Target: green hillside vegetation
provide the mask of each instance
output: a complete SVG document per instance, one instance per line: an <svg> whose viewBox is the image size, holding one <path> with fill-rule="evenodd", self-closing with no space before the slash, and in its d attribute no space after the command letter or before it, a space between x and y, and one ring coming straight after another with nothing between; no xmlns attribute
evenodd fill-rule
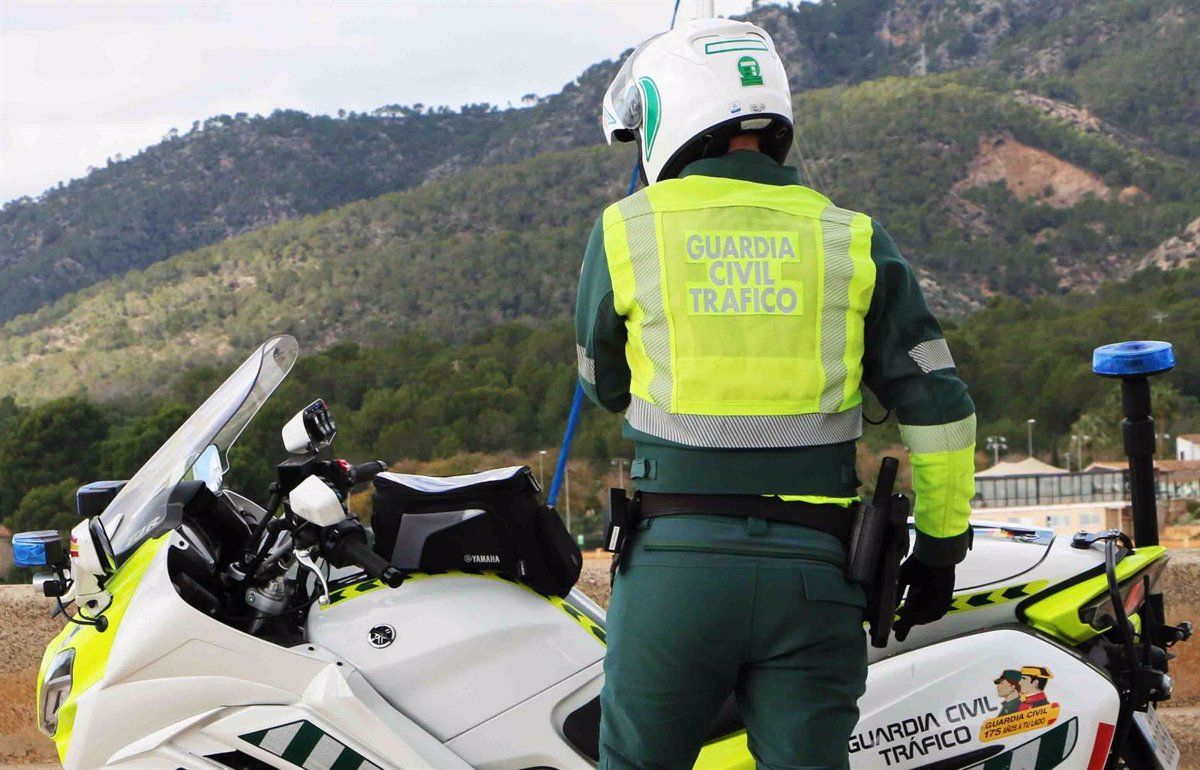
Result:
<svg viewBox="0 0 1200 770"><path fill-rule="evenodd" d="M181 136L175 130L164 142L123 163L111 161L85 178L47 192L39 201L23 200L8 204L0 214L0 264L7 278L0 290L0 318L11 318L108 276L147 266L175 254L283 219L322 211L333 206L421 183L431 168L448 157L446 148L462 142L464 152L476 151L469 138L485 138L495 115L429 115L394 121L360 115L344 120L280 110L268 117L216 115Z"/></svg>
<svg viewBox="0 0 1200 770"><path fill-rule="evenodd" d="M956 360L967 381L980 415L980 435L1001 434L1012 438L1024 435L1026 418L1038 419L1038 429L1060 439L1059 452L1081 417L1089 417L1100 427L1085 432L1094 435L1104 433L1107 441L1098 441L1096 449L1120 457L1120 406L1116 384L1091 374L1091 352L1099 345L1131 339L1159 339L1174 343L1177 369L1155 380L1157 431L1173 435L1200 430L1200 264L1185 270L1141 272L1128 282L1111 283L1095 294L1078 293L1026 302L1001 297L960 325L946 331Z"/></svg>
<svg viewBox="0 0 1200 770"><path fill-rule="evenodd" d="M1194 3L1153 0L1107 0L1079 5L1070 13L1007 39L994 58L994 70L1006 73L1032 90L1085 107L1111 123L1145 139L1163 151L1200 161L1200 133L1195 129L1200 118L1200 16ZM1049 63L1031 74L1030 61L1039 59L1037 51L1050 52Z"/></svg>
<svg viewBox="0 0 1200 770"><path fill-rule="evenodd" d="M0 211L0 322L31 311L83 287L250 230L488 166L514 162L546 150L561 151L600 143L595 110L617 62L595 64L557 94L533 99L529 109L501 109L488 103L450 108L388 104L372 112L317 116L282 109L268 116L219 115L170 132L163 142L127 159L113 158L84 178L62 184L38 197L9 202ZM1020 88L1076 103L1133 135L1147 150L1200 160L1200 140L1194 128L1200 113L1200 15L1190 0L1083 0L1076 2L893 0L825 0L819 3L756 6L748 17L773 33L796 90L941 71L1000 92ZM835 164L842 160L813 141L810 152Z"/></svg>
<svg viewBox="0 0 1200 770"><path fill-rule="evenodd" d="M576 378L568 323L537 326L506 324L487 327L465 342L450 345L414 332L385 347L365 347L346 342L303 358L232 450L233 485L253 496L262 496L283 453L277 432L289 416L317 397L327 398L338 420L337 454L358 461L379 457L407 470L446 473L477 471L489 463L521 461L537 467L537 450L549 450L544 473L550 473ZM1090 351L1099 344L1130 338L1161 338L1175 342L1179 368L1155 384L1157 429L1171 434L1200 430L1200 267L1169 273L1146 271L1127 284L1114 285L1094 295L1075 294L1026 302L1001 298L946 333L980 412L980 436L1001 433L1017 439L1030 415L1039 419L1039 446L1051 446L1047 459L1056 460L1067 451L1070 432L1083 421L1095 438L1084 459L1119 457L1119 405L1116 385L1090 374ZM231 365L193 367L162 397L121 400L101 406L74 396L27 408L0 398L0 518L13 530L71 526L74 488L95 478L127 478L225 376ZM574 495L576 510L597 509L603 485L615 483L609 460L630 457L633 448L620 437L619 418L588 406L575 444ZM861 476L871 478L880 452L899 443L893 419L883 427L867 426L861 454ZM576 521L591 536L599 525L597 515ZM867 413L880 415L878 404L870 403Z"/></svg>
<svg viewBox="0 0 1200 770"><path fill-rule="evenodd" d="M310 349L345 340L382 345L416 329L441 339L461 341L487 325L512 321L545 322L568 317L573 302L578 266L590 226L605 204L622 196L630 152L586 148L544 155L255 231L95 286L0 327L0 391L29 402L81 392L103 401L128 393L160 392L184 367L219 362L277 332L293 333ZM1200 210L1200 182L1194 170L1182 162L1152 158L1103 136L1087 134L993 92L944 80L889 80L803 93L796 102L804 144L823 148L823 160L804 160L806 176L842 204L867 210L888 228L914 265L946 291L930 298L944 312L962 314L964 300L979 303L991 292L1036 297L1057 282L1056 269L1111 273L1176 232ZM986 211L984 223L958 223L950 209L962 201L952 190L978 151L979 137L1003 132L1102 175L1115 189L1136 184L1150 197L1130 204L1089 199L1069 210L1015 200L1000 185L962 193Z"/></svg>

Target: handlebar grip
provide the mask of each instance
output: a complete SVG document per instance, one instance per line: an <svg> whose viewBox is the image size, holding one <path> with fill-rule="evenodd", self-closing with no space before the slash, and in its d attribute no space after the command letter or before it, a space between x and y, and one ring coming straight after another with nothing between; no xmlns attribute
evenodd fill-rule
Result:
<svg viewBox="0 0 1200 770"><path fill-rule="evenodd" d="M352 466L351 476L354 483L365 483L375 478L378 474L387 470L388 464L382 461L378 460Z"/></svg>
<svg viewBox="0 0 1200 770"><path fill-rule="evenodd" d="M399 586L404 580L404 574L385 559L377 554L367 546L365 540L354 538L347 538L340 543L339 548L340 554L349 562L362 568L369 577L380 580L390 587L394 588Z"/></svg>

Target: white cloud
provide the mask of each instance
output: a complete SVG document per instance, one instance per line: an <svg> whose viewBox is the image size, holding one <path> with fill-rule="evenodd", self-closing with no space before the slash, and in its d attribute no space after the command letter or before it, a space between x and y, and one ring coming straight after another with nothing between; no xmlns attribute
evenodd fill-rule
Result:
<svg viewBox="0 0 1200 770"><path fill-rule="evenodd" d="M672 3L668 0L531 0L524 2L377 2L358 0L334 2L267 2L78 3L5 1L0 4L0 200L36 194L62 180L82 175L89 164L98 166L117 153L130 154L159 140L172 126L185 131L194 120L222 113L266 113L281 107L322 113L369 109L387 103L460 104L485 101L503 106L529 92L544 94L557 91L590 64L613 56L668 25ZM723 15L743 13L749 0L717 0L717 11ZM695 0L682 0L680 18L693 17Z"/></svg>

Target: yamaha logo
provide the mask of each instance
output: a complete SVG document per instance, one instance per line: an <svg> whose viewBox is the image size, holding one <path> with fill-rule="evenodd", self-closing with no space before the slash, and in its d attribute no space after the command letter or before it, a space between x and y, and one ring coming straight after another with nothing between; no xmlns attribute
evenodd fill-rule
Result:
<svg viewBox="0 0 1200 770"><path fill-rule="evenodd" d="M500 564L501 560L498 555L486 554L464 554L464 561L467 563L482 564Z"/></svg>
<svg viewBox="0 0 1200 770"><path fill-rule="evenodd" d="M377 649L382 649L388 647L394 642L396 634L392 626L385 624L380 624L371 628L369 632L369 642L371 646Z"/></svg>

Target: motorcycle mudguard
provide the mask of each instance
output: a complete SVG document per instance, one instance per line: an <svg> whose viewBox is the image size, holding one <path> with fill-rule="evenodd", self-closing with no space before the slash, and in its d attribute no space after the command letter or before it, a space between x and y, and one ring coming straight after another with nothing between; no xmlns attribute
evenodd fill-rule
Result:
<svg viewBox="0 0 1200 770"><path fill-rule="evenodd" d="M1106 675L1071 652L1014 626L986 631L927 646L870 665L866 694L859 700L860 718L849 743L852 768L913 768L928 766L998 770L1015 766L1039 769L1086 770L1093 757L1107 755L1119 709L1118 693Z"/></svg>

